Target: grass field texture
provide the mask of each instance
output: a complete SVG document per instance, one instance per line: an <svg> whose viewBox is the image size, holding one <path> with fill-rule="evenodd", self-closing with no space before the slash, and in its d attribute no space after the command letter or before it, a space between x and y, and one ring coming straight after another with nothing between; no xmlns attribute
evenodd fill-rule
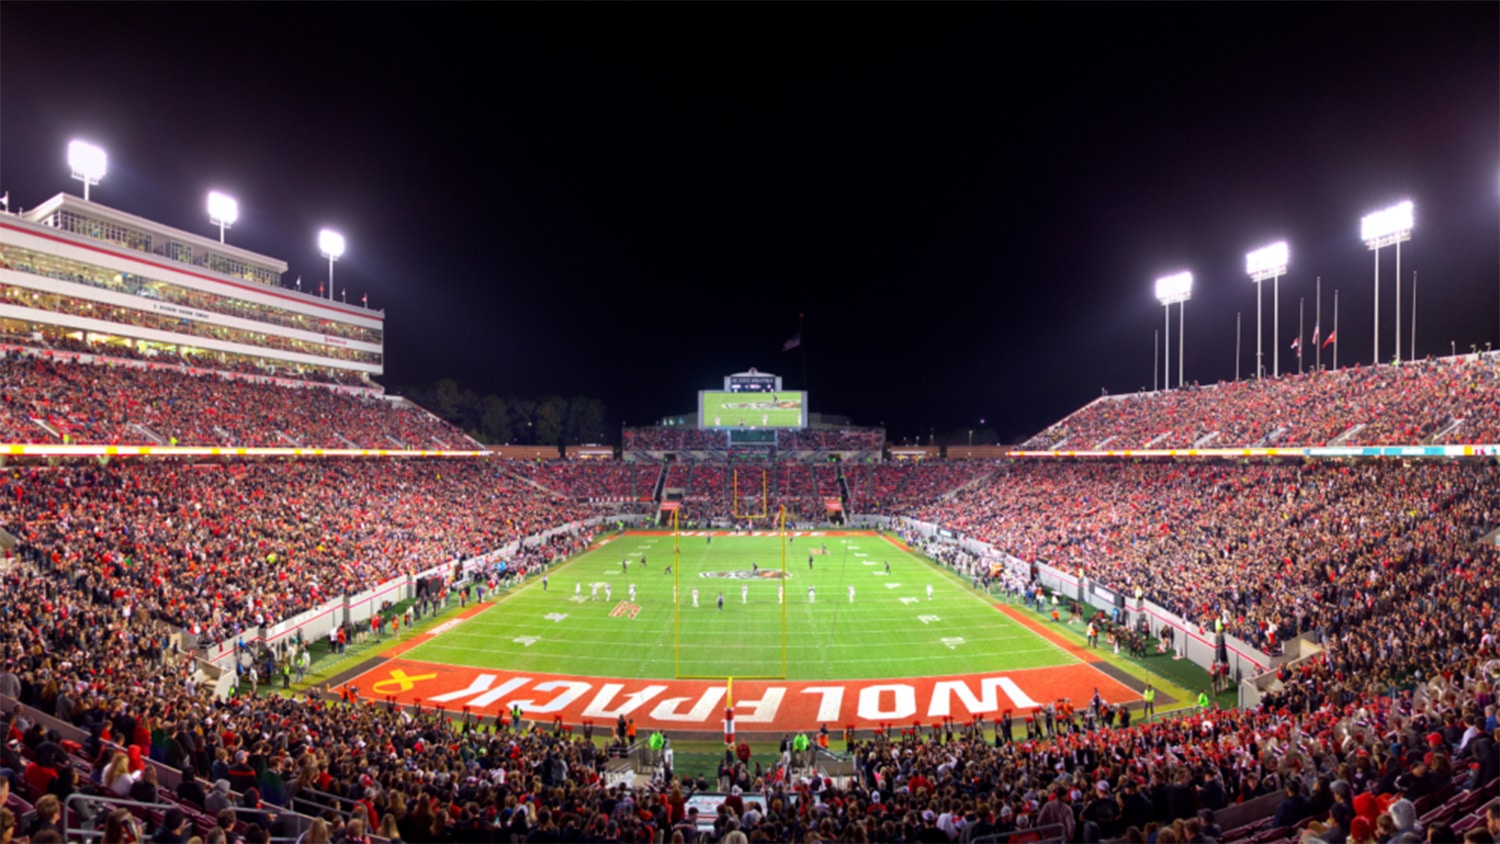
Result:
<svg viewBox="0 0 1500 844"><path fill-rule="evenodd" d="M670 575L674 537L629 532L550 571L546 581L533 577L491 608L404 654L408 659L484 668L640 679L670 679L676 677L781 677L784 641L787 680L843 680L954 675L1075 664L1079 660L995 610L991 600L952 573L906 551L879 535L800 536L788 544L784 607L778 600L782 554L781 537L681 536L679 561ZM754 567L777 576L750 578ZM692 606L692 589L698 590L698 608ZM674 614L674 588L680 602Z"/></svg>

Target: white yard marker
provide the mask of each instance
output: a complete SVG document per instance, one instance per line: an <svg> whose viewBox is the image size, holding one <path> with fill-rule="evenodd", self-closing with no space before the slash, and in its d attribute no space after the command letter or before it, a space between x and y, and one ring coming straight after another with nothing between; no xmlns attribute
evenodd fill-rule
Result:
<svg viewBox="0 0 1500 844"><path fill-rule="evenodd" d="M899 583L886 583L885 586L889 589L894 589L899 588L903 585Z"/></svg>
<svg viewBox="0 0 1500 844"><path fill-rule="evenodd" d="M914 597L903 597L899 599L903 605L907 605L919 603L919 599Z"/></svg>
<svg viewBox="0 0 1500 844"><path fill-rule="evenodd" d="M547 620L559 623L563 621L568 617L567 614L555 613L550 613L545 616Z"/></svg>
<svg viewBox="0 0 1500 844"><path fill-rule="evenodd" d="M512 640L515 643L521 644L525 647L529 647L539 641L540 641L540 637L532 636L524 636L522 637L518 637Z"/></svg>
<svg viewBox="0 0 1500 844"><path fill-rule="evenodd" d="M935 615L919 615L917 619L925 625L941 621L941 618Z"/></svg>
<svg viewBox="0 0 1500 844"><path fill-rule="evenodd" d="M957 646L965 644L965 639L961 637L950 637L941 639L942 644L952 650L956 649Z"/></svg>

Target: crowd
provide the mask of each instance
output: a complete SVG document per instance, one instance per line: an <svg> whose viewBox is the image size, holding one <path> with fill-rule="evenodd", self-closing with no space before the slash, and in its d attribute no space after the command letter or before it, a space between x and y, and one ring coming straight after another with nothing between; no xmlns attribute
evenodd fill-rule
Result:
<svg viewBox="0 0 1500 844"><path fill-rule="evenodd" d="M340 595L359 592L398 575L422 571L455 559L475 556L585 514L490 465L472 461L317 461L194 466L120 462L105 466L30 467L0 475L0 524L21 541L20 553L61 581L119 611L164 620L210 641L232 640L249 628L272 624Z"/></svg>
<svg viewBox="0 0 1500 844"><path fill-rule="evenodd" d="M1500 470L1484 464L1346 464L1020 463L993 480L914 514L987 542L1026 562L1043 562L1133 595L1136 591L1210 630L1220 621L1229 632L1270 653L1296 634L1315 630L1375 679L1403 677L1428 650L1456 651L1495 622L1494 608L1500 600L1500 554L1478 539L1500 522Z"/></svg>
<svg viewBox="0 0 1500 844"><path fill-rule="evenodd" d="M1323 446L1343 436L1340 444L1359 445L1419 444L1430 440L1444 444L1492 442L1500 430L1500 356L1480 355L1375 367L1359 367L1142 394L1101 397L1025 443L1023 448L1107 449L1265 446Z"/></svg>
<svg viewBox="0 0 1500 844"><path fill-rule="evenodd" d="M1023 561L1042 562L1151 599L1208 629L1216 625L1272 653L1290 636L1311 632L1325 650L1280 674L1257 708L1154 720L1084 717L1084 709L1006 713L993 741L962 724L933 735L883 736L851 743L856 773L848 784L729 764L729 781L741 791L711 817L692 818L684 799L710 784L665 774L648 787L607 787L602 750L547 724L487 723L322 696L213 698L172 645L172 626L218 641L391 577L480 554L587 514L567 500L636 492L662 470L658 464L408 461L188 465L143 463L13 467L0 474L0 523L20 544L0 571L0 693L81 728L92 738L72 747L32 723L25 708L0 715L0 804L13 787L42 809L41 795L93 789L175 800L209 822L224 808L223 839L257 841L284 830L285 808L327 816L307 839L361 841L367 833L408 841L971 841L992 833L1060 831L1069 842L1114 837L1168 844L1221 838L1214 814L1257 798L1278 801L1271 823L1289 837L1300 824L1329 844L1461 839L1457 825L1494 793L1499 764L1494 660L1500 659L1500 551L1478 540L1500 525L1500 469L1479 463L1018 463L1005 468L975 461L826 466L768 464L773 495L793 499L829 494L843 471L854 512L903 512L988 542ZM32 417L63 421L81 436L109 436L131 422L189 437L183 417L207 410L197 382L140 382L124 370L5 360L0 424L21 431ZM760 464L667 464L666 487L685 489L687 508L729 516L733 468L747 501L759 495ZM259 389L263 415L229 387L221 394L223 429L256 438L307 391ZM589 542L584 532L526 545L507 565L530 571ZM1423 377L1374 374L1367 393L1406 386L1380 405L1415 415ZM933 552L976 580L988 576L993 562L950 547ZM183 772L193 786L156 792L145 758ZM1419 430L1373 415L1361 435L1404 438ZM1489 830L1466 833L1477 844L1500 829L1500 807ZM18 819L0 813L0 842Z"/></svg>
<svg viewBox="0 0 1500 844"><path fill-rule="evenodd" d="M650 499L654 496L656 483L661 471L660 463L621 462L610 460L553 460L508 464L509 470L538 484L560 496L578 500L627 500Z"/></svg>
<svg viewBox="0 0 1500 844"><path fill-rule="evenodd" d="M22 355L0 357L0 429L11 442L61 442L79 444L111 444L421 449L472 448L472 443L460 432L425 411L376 397L313 387L277 387L245 379L167 369L79 363Z"/></svg>
<svg viewBox="0 0 1500 844"><path fill-rule="evenodd" d="M833 430L809 428L782 432L778 435L778 446L788 450L829 451L879 451L884 447L885 435L884 430Z"/></svg>
<svg viewBox="0 0 1500 844"><path fill-rule="evenodd" d="M684 427L638 427L624 429L624 445L627 450L723 450L729 448L729 432L722 430L702 430ZM878 451L884 447L884 430L788 429L777 431L777 447L784 450L801 451Z"/></svg>

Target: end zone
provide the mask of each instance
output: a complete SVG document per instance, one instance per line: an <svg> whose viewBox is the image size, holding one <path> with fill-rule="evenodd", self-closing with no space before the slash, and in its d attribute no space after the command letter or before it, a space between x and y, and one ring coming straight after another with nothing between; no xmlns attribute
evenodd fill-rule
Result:
<svg viewBox="0 0 1500 844"><path fill-rule="evenodd" d="M1084 664L986 674L898 679L823 681L745 681L735 683L735 723L744 732L804 730L827 724L840 728L851 724L860 729L936 723L948 718L965 723L980 715L989 721L1009 710L1017 714L1064 698L1083 706L1097 689L1109 704L1138 700L1138 694L1114 679ZM707 681L618 679L496 670L395 659L371 668L350 681L376 699L493 717L519 706L526 717L575 724L587 721L605 725L624 715L646 728L713 732L721 727L726 691L724 683Z"/></svg>

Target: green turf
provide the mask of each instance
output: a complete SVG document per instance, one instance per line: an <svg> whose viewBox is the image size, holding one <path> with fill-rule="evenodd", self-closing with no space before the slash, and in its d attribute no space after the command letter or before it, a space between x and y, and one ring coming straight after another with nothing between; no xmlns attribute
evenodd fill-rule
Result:
<svg viewBox="0 0 1500 844"><path fill-rule="evenodd" d="M665 680L677 676L782 676L783 610L777 599L778 579L745 580L705 577L702 572L781 568L781 539L774 537L681 537L680 564L671 576L664 571L672 556L672 536L626 534L549 572L547 590L536 577L480 615L403 655L410 659L506 670ZM1075 658L994 610L992 603L957 576L874 535L802 537L789 544L785 614L787 680L832 680L954 675L1072 664ZM611 617L610 612L629 599L630 584L636 585L639 615ZM674 647L673 585L681 596L679 647ZM807 554L826 545L830 554L816 556L810 571ZM749 585L749 601L742 604L741 584ZM699 608L692 608L691 590L699 590ZM722 611L715 602L720 589L726 602ZM809 602L808 585L816 588L816 602ZM849 602L848 586L856 587L855 602ZM622 557L629 560L628 574L621 571ZM589 600L595 583L599 584L597 600Z"/></svg>

